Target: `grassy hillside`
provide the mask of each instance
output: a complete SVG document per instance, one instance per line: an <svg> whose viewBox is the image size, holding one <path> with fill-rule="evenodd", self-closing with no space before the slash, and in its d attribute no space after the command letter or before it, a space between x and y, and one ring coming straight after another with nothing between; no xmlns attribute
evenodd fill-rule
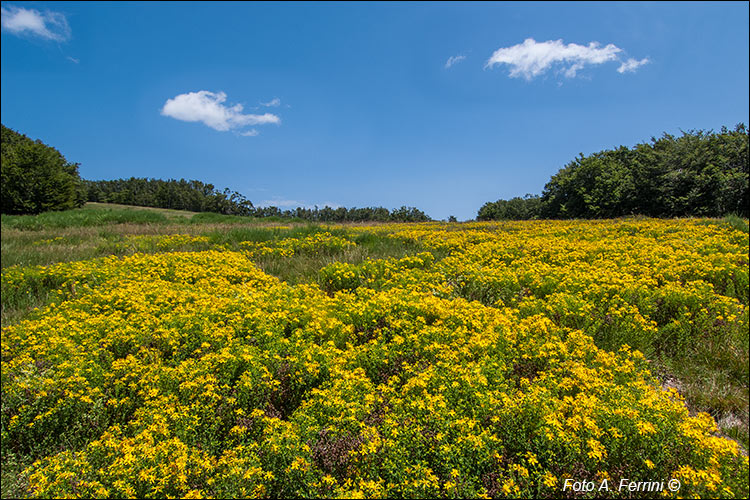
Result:
<svg viewBox="0 0 750 500"><path fill-rule="evenodd" d="M87 202L83 208L89 210L105 209L120 210L130 210L151 211L163 214L168 217L173 216L178 216L190 218L198 212L194 212L183 210L176 210L160 208L134 206L111 203Z"/></svg>

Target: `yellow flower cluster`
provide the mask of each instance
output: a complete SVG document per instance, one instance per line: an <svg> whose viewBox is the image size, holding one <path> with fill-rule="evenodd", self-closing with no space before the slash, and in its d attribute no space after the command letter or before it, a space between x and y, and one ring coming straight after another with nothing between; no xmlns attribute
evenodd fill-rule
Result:
<svg viewBox="0 0 750 500"><path fill-rule="evenodd" d="M267 255L273 255L285 257L290 257L296 254L315 253L329 253L341 251L356 246L354 242L341 237L333 235L328 231L318 233L302 238L286 238L278 241L266 242L254 242L250 241L240 242L240 248L247 251L249 257L255 258Z"/></svg>
<svg viewBox="0 0 750 500"><path fill-rule="evenodd" d="M717 226L681 221L610 221L606 222L541 222L465 225L390 225L352 229L420 243L427 251L400 259L371 260L359 265L337 263L320 270L320 283L292 286L260 271L252 259L272 249L281 255L347 247L353 243L328 233L266 245L246 244L247 251L176 252L3 270L3 287L23 288L38 279L59 285L59 300L30 318L4 329L2 337L2 442L5 449L39 458L27 471L31 495L41 497L447 497L561 496L564 480L582 474L589 478L681 479L683 497L747 496L749 462L734 442L717 436L714 422L706 413L691 417L677 391L661 389L637 346L656 341L674 350L695 335L715 335L747 329L747 238Z"/></svg>
<svg viewBox="0 0 750 500"><path fill-rule="evenodd" d="M97 250L102 253L125 254L129 254L137 252L160 252L190 250L222 250L223 246L211 244L209 236L202 235L178 234L160 235L124 235L115 240L104 240L99 243Z"/></svg>

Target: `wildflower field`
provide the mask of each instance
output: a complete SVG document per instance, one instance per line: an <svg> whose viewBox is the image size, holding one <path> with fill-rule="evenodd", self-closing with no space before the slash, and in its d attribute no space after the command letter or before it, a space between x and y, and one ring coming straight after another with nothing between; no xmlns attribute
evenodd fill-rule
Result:
<svg viewBox="0 0 750 500"><path fill-rule="evenodd" d="M2 406L3 494L33 497L656 497L748 497L748 234L717 220L603 220L449 224L439 223L327 226L225 224L221 227L180 222L160 228L152 223L105 237L100 229L19 230L4 226L4 250L21 239L32 256L2 268ZM617 489L623 481L678 481L679 490ZM579 493L565 486L567 480L595 482L597 490ZM59 260L48 249L57 247L69 248ZM88 248L80 261L75 246Z"/></svg>

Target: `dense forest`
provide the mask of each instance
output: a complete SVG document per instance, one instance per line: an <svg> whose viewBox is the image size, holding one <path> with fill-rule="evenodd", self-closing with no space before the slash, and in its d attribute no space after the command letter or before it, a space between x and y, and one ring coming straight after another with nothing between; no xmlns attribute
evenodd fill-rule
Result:
<svg viewBox="0 0 750 500"><path fill-rule="evenodd" d="M611 150L605 150L586 156L582 154L551 177L540 196L528 195L524 197L485 203L478 212L477 220L524 219L550 218L557 219L582 218L607 218L631 215L643 215L653 217L673 217L696 216L716 217L732 214L748 217L750 201L748 193L748 132L744 124L740 124L732 131L723 126L719 133L700 131L683 132L680 138L667 134L630 148L624 146Z"/></svg>

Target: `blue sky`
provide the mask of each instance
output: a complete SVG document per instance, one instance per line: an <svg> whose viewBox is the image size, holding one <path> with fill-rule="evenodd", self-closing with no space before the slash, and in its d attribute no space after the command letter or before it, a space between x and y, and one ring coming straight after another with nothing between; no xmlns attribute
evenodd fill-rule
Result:
<svg viewBox="0 0 750 500"><path fill-rule="evenodd" d="M578 154L647 141L654 135L748 123L748 2L608 3L192 3L2 2L2 124L58 148L86 179L141 177L197 179L241 192L255 203L289 208L301 205L418 207L434 218L472 219L483 202L540 192L549 178Z"/></svg>

